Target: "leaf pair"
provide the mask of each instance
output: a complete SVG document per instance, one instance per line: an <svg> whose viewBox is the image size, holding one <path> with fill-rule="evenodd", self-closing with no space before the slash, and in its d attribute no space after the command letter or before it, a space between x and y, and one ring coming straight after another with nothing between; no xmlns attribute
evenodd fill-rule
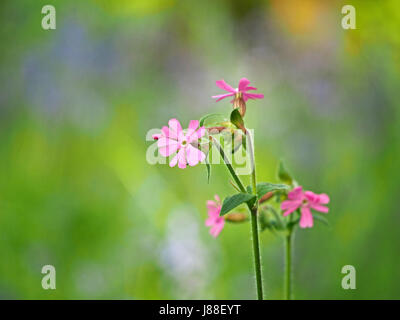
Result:
<svg viewBox="0 0 400 320"><path fill-rule="evenodd" d="M288 190L289 186L282 184L275 184L265 182L257 184L257 195L252 194L252 189L249 185L247 188L248 193L244 193L242 192L229 197L225 198L223 202L220 214L221 216L227 213L241 204L246 203L251 207L252 207L257 199L262 197L265 194L272 191L283 190Z"/></svg>

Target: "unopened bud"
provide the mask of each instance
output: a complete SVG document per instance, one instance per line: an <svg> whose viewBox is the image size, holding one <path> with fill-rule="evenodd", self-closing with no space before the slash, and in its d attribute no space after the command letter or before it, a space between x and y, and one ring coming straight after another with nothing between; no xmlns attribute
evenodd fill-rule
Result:
<svg viewBox="0 0 400 320"><path fill-rule="evenodd" d="M259 202L260 204L265 202L271 198L274 194L274 192L270 191L272 192L268 192L259 199Z"/></svg>
<svg viewBox="0 0 400 320"><path fill-rule="evenodd" d="M237 212L238 213L232 213L225 215L225 220L231 222L243 222L247 220L247 216L246 214Z"/></svg>

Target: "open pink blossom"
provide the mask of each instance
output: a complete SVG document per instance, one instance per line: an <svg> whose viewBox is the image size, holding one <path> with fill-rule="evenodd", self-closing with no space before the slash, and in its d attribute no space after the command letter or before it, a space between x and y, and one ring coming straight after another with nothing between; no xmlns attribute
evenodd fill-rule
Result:
<svg viewBox="0 0 400 320"><path fill-rule="evenodd" d="M313 227L313 217L311 213L311 209L324 213L328 213L329 209L322 204L328 204L330 200L328 195L324 194L316 194L310 191L303 192L302 187L300 186L293 189L288 195L288 200L282 202L281 209L286 211L282 215L286 216L292 213L300 207L301 213L301 218L299 224L301 228Z"/></svg>
<svg viewBox="0 0 400 320"><path fill-rule="evenodd" d="M209 232L213 237L217 237L222 230L224 226L225 222L224 218L220 216L221 206L221 204L220 199L218 195L215 195L215 200L217 201L213 201L211 200L207 201L208 217L208 218L205 223L206 226L211 227Z"/></svg>
<svg viewBox="0 0 400 320"><path fill-rule="evenodd" d="M198 128L199 124L199 120L191 120L187 130L183 130L180 123L177 119L170 119L168 123L169 126L163 126L161 134L154 134L153 137L157 142L160 154L165 157L168 157L173 154L176 153L169 164L173 168L177 163L179 168L184 169L187 165L194 166L203 161L206 157L204 153L193 145L197 145L198 140L205 135L205 128L203 127Z"/></svg>
<svg viewBox="0 0 400 320"><path fill-rule="evenodd" d="M216 85L220 88L224 90L230 92L226 94L216 95L211 97L218 100L215 101L217 102L223 99L231 96L236 97L236 95L241 95L241 96L245 102L249 99L260 99L264 98L264 94L248 93L248 91L253 90L257 90L257 88L249 86L250 82L247 78L242 78L239 82L238 88L234 88L229 85L223 80L216 81ZM235 100L230 101L233 103L234 101Z"/></svg>

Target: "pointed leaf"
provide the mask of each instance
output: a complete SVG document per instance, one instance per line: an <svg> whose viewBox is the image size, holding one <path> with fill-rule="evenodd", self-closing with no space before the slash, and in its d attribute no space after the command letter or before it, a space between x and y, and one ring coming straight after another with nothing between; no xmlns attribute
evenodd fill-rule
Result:
<svg viewBox="0 0 400 320"><path fill-rule="evenodd" d="M278 167L278 173L277 171L278 178L279 180L288 184L291 185L293 181L293 179L289 172L287 170L285 166L284 165L282 160L280 160Z"/></svg>
<svg viewBox="0 0 400 320"><path fill-rule="evenodd" d="M283 190L289 190L290 188L288 185L284 184L275 184L264 182L257 184L257 192L258 198L260 198L267 193L272 191Z"/></svg>
<svg viewBox="0 0 400 320"><path fill-rule="evenodd" d="M244 129L244 122L241 115L240 114L238 109L234 109L231 113L230 118L231 123L232 123L239 129Z"/></svg>
<svg viewBox="0 0 400 320"><path fill-rule="evenodd" d="M245 193L239 193L232 196L225 198L223 202L220 214L220 216L224 215L233 209L242 204L250 201L254 201L257 197L254 195L249 194Z"/></svg>

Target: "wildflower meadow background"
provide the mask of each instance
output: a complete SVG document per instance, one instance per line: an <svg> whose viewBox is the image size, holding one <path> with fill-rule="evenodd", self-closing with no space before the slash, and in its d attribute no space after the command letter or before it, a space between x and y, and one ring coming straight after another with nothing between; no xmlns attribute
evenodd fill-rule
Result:
<svg viewBox="0 0 400 320"><path fill-rule="evenodd" d="M41 8L50 2L41 0L6 1L0 3L0 299L254 299L254 285L249 224L227 224L216 240L205 225L207 217L206 201L217 193L223 198L232 193L224 165L214 166L209 185L205 164L182 169L146 163L146 153L152 137L146 137L149 129L162 127L168 119L177 117L185 125L207 113L218 112L228 115L231 109L229 101L216 103L210 96L221 94L214 81L221 79L233 84L243 77L251 79L265 99L247 102L246 124L254 130L258 180L276 182L276 167L281 157L304 189L329 194L329 227L316 223L314 228L296 230L293 290L296 299L400 299L400 213L398 207L400 187L400 2L396 0L370 1L267 0L235 1L122 0L50 1L57 11L57 30L43 30ZM266 299L281 299L283 295L283 243L270 232L260 234L265 294ZM343 30L341 8L345 4L356 6L357 30ZM343 290L341 268L353 264L357 273L357 290ZM47 264L56 266L56 290L43 290L41 268Z"/></svg>

